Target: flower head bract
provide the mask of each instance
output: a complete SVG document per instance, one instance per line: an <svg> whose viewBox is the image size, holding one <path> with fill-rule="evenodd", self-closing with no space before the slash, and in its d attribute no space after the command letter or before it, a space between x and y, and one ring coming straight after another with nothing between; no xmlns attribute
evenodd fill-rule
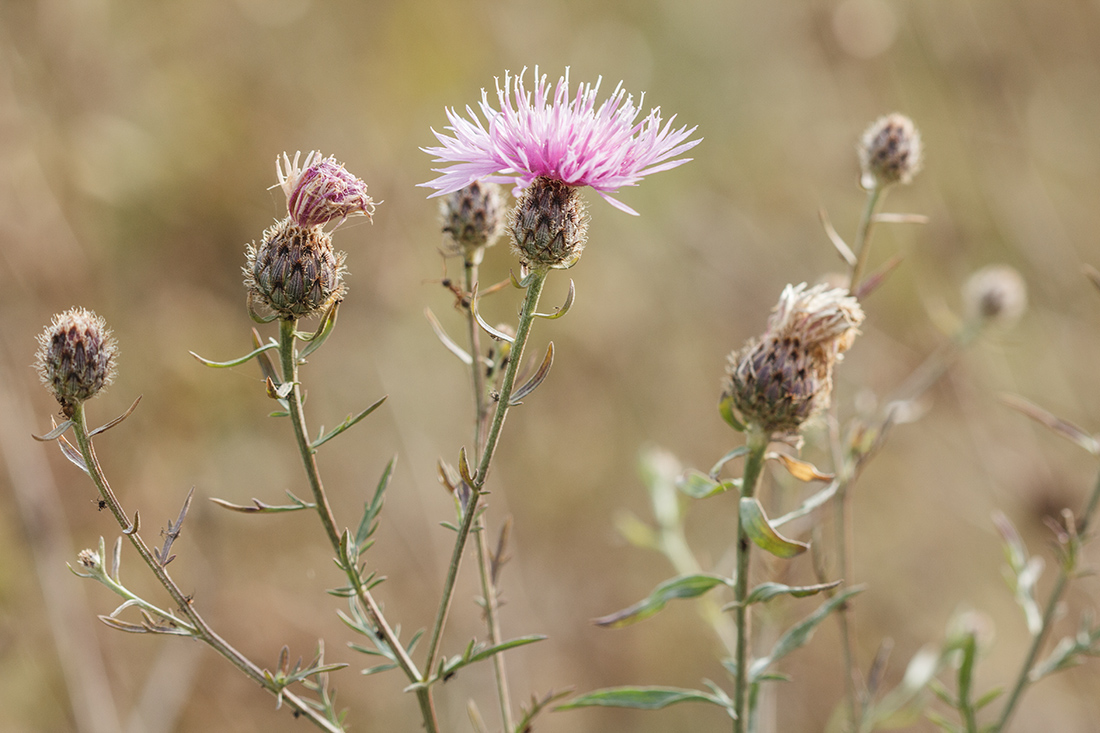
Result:
<svg viewBox="0 0 1100 733"><path fill-rule="evenodd" d="M433 162L452 165L434 170L442 175L422 185L438 190L433 196L449 194L479 179L515 185L516 192L543 176L573 186L590 186L615 207L633 215L637 212L611 196L624 186L636 185L645 175L674 168L691 159L678 157L701 141L689 139L696 127L673 129L674 117L663 124L659 108L654 108L639 122L641 103L636 106L620 83L610 97L597 107L596 101L600 83L582 85L570 96L568 72L552 87L535 69L535 88L529 91L524 84L526 69L516 77L506 72L503 85L498 77L496 87L499 110L491 105L488 92L482 89L481 113L485 122L467 105L467 118L448 108L449 135L433 131L441 145L422 149L437 158Z"/></svg>

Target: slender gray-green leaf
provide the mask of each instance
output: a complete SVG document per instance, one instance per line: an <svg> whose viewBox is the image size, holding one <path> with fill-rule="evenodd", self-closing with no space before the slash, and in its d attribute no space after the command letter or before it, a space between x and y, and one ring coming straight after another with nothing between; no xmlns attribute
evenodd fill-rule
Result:
<svg viewBox="0 0 1100 733"><path fill-rule="evenodd" d="M817 627L827 616L853 596L863 591L863 587L854 587L839 593L824 603L810 615L786 631L777 641L768 655L753 662L749 669L749 681L755 681L762 678L768 667L796 649L808 643Z"/></svg>
<svg viewBox="0 0 1100 733"><path fill-rule="evenodd" d="M456 656L445 662L442 659L439 668L439 676L444 678L453 674L463 667L491 657L506 650L544 640L548 637L542 635L530 635L506 641L493 645L485 645L471 640L461 656Z"/></svg>
<svg viewBox="0 0 1100 733"><path fill-rule="evenodd" d="M798 508L782 516L771 521L772 528L778 528L789 522L807 515L831 500L838 490L840 485L839 480L834 479L828 486L812 495Z"/></svg>
<svg viewBox="0 0 1100 733"><path fill-rule="evenodd" d="M369 415L384 403L388 396L384 396L355 416L349 416L338 426L319 438L310 445L311 449L315 450L322 445L333 438L342 433L362 420Z"/></svg>
<svg viewBox="0 0 1100 733"><path fill-rule="evenodd" d="M66 420L60 424L57 425L50 431L44 435L40 436L32 434L32 438L41 442L49 442L58 438L73 425L73 420Z"/></svg>
<svg viewBox="0 0 1100 733"><path fill-rule="evenodd" d="M330 306L317 330L311 334L302 334L296 332L295 336L307 344L300 353L298 358L300 362L323 345L334 329L337 319L337 313L341 301L336 301Z"/></svg>
<svg viewBox="0 0 1100 733"><path fill-rule="evenodd" d="M93 437L106 431L118 425L132 414L140 402L142 395L139 395L131 405L124 413L105 424L88 432L88 437Z"/></svg>
<svg viewBox="0 0 1100 733"><path fill-rule="evenodd" d="M599 690L586 694L556 708L562 710L591 706L600 706L626 708L645 710L658 710L673 704L692 701L712 703L726 709L726 705L712 694L697 690L667 687L619 687Z"/></svg>
<svg viewBox="0 0 1100 733"><path fill-rule="evenodd" d="M211 497L210 501L228 510L244 513L283 513L315 508L316 504L303 501L288 491L287 494L293 503L289 505L269 505L254 497L252 506L235 504L219 498Z"/></svg>
<svg viewBox="0 0 1100 733"><path fill-rule="evenodd" d="M355 542L360 551L364 550L367 542L376 530L378 525L377 519L382 509L384 501L384 496L396 464L397 456L395 455L386 466L377 485L376 490L370 502L365 503L364 511L355 535Z"/></svg>
<svg viewBox="0 0 1100 733"><path fill-rule="evenodd" d="M729 579L714 574L694 574L674 578L662 583L645 599L623 610L595 620L596 625L616 628L643 620L662 610L669 601L677 599L694 598L704 594L718 585L730 585Z"/></svg>
<svg viewBox="0 0 1100 733"><path fill-rule="evenodd" d="M780 595L789 595L795 597L804 597L820 593L838 586L842 581L838 580L832 582L806 586L792 586L771 582L766 582L754 587L745 600L745 605L765 602Z"/></svg>
<svg viewBox="0 0 1100 733"><path fill-rule="evenodd" d="M736 487L736 482L732 481L720 482L713 479L709 476L695 469L690 469L677 481L676 486L684 494L695 499L701 499L723 493L731 488Z"/></svg>
<svg viewBox="0 0 1100 733"><path fill-rule="evenodd" d="M537 371L529 380L519 387L514 390L509 400L509 405L514 406L518 405L522 399L534 391L545 379L548 375L553 363L554 347L553 342L550 342L544 359Z"/></svg>
<svg viewBox="0 0 1100 733"><path fill-rule="evenodd" d="M748 445L744 446L741 446L730 451L715 463L711 470L709 475L712 477L716 477L727 462L741 456L747 454L748 450Z"/></svg>
<svg viewBox="0 0 1100 733"><path fill-rule="evenodd" d="M228 361L220 362L209 360L202 357L194 352L189 352L195 359L206 366L214 368L228 368L238 366L243 364L255 357L269 350L279 348L278 344L274 342L270 342L255 349L242 357Z"/></svg>
<svg viewBox="0 0 1100 733"><path fill-rule="evenodd" d="M755 497L742 497L740 501L741 523L745 532L754 543L762 549L780 558L790 558L802 553L809 549L808 544L785 538L776 531L769 522L762 506Z"/></svg>
<svg viewBox="0 0 1100 733"><path fill-rule="evenodd" d="M574 303L575 295L575 287L574 282L571 278L569 289L565 303L550 314L534 313L535 316L547 319L556 319L562 317L568 313Z"/></svg>
<svg viewBox="0 0 1100 733"><path fill-rule="evenodd" d="M450 338L434 314L429 308L425 308L424 313L435 334L442 344L453 354L468 366L473 364L473 359L469 353Z"/></svg>

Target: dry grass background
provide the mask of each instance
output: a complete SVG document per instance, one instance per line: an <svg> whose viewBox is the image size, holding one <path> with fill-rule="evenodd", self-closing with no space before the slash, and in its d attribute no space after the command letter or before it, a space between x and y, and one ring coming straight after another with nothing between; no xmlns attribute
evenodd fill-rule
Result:
<svg viewBox="0 0 1100 733"><path fill-rule="evenodd" d="M321 635L332 659L361 665L324 589L340 583L317 525L307 516L245 517L218 511L206 498L277 500L288 489L304 492L287 425L264 417L270 407L254 368L207 371L186 352L227 359L249 349L240 273L244 249L283 208L273 184L276 153L317 148L336 155L384 201L372 225L354 220L335 239L349 254L351 292L335 336L305 370L311 418L328 424L388 393L386 407L321 454L338 517L350 525L389 456L401 456L371 563L390 578L378 594L407 633L430 623L450 546L451 503L435 481L434 462L469 441L467 375L436 341L421 313L427 304L459 333L441 277L435 203L414 185L431 177L427 146L446 106L472 104L495 75L529 66L639 91L703 135L693 162L622 194L643 215L632 219L591 196L591 246L574 271L578 302L566 320L538 323L532 350L554 339L558 357L551 378L510 418L492 482L491 521L514 515L514 559L505 572L505 634L548 633L549 641L509 654L516 694L572 685L581 691L625 683L697 686L701 677L723 678L712 639L687 604L625 631L596 630L588 620L634 602L671 573L660 559L624 545L612 528L617 511L649 515L633 463L641 445L664 445L690 465L705 466L738 442L714 410L726 353L760 330L784 283L815 279L839 267L816 218L823 205L841 232L852 232L861 204L853 143L866 124L889 110L911 114L925 136L928 166L911 187L891 193L886 208L930 215L929 225L879 228L875 260L900 252L906 262L866 304L869 321L839 373L840 414L894 387L937 343L965 276L989 262L1010 262L1027 278L1032 308L1014 331L978 343L932 392L924 420L900 428L855 490L856 577L871 587L855 604L859 659L865 668L883 636L896 640L892 682L923 641L940 639L950 614L965 606L988 612L998 634L978 678L985 688L1008 683L1027 644L1022 619L1000 577L1001 555L988 515L999 506L1018 524L1035 552L1047 546L1041 518L1083 500L1096 463L997 403L1000 391L1019 393L1088 428L1100 430L1100 300L1079 271L1100 258L1100 4L1083 0L771 1L668 0L422 1L200 0L193 2L9 0L0 6L0 334L3 380L0 564L0 728L7 731L99 731L79 695L108 696L129 731L292 731L303 727L218 657L183 641L119 635L92 620L115 606L106 590L70 576L61 564L114 530L83 475L30 440L56 409L30 371L35 335L54 313L79 303L105 315L122 344L120 379L89 411L105 421L145 394L137 414L98 441L102 459L125 505L150 528L164 525L192 485L198 498L172 569L217 629L263 665L273 665L283 642L307 658ZM834 624L825 624L813 644L790 658L776 730L817 731L843 692ZM1100 664L1041 683L1024 701L1013 731L1096 732L1100 713ZM724 730L721 711L683 706L659 713L580 711L548 715L537 727L544 732ZM397 675L364 679L347 670L336 680L356 730L416 730L416 707ZM438 695L447 730L463 730L468 696L493 720L490 669L465 670ZM705 558L719 563L733 528L732 504L722 496L693 514L690 529ZM480 630L472 567L466 568L446 646L452 653ZM1100 607L1100 584L1089 578L1071 591L1069 627L1081 607ZM514 261L501 246L488 257L485 278L504 277ZM483 306L491 321L515 316L511 293ZM157 592L129 555L122 576L139 590ZM568 278L552 277L546 302L563 299ZM784 611L790 621L811 606L807 600Z"/></svg>

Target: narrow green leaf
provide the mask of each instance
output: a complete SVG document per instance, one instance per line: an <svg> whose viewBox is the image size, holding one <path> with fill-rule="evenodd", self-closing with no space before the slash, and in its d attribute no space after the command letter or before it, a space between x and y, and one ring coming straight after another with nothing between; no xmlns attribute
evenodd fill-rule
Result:
<svg viewBox="0 0 1100 733"><path fill-rule="evenodd" d="M461 361L468 366L473 364L473 359L469 353L450 338L434 314L429 308L425 308L424 315L429 322L436 336L445 347Z"/></svg>
<svg viewBox="0 0 1100 733"><path fill-rule="evenodd" d="M746 428L737 418L734 410L732 397L726 396L721 399L718 408L721 416L731 427L740 432L744 432Z"/></svg>
<svg viewBox="0 0 1100 733"><path fill-rule="evenodd" d="M723 493L731 488L735 488L738 484L733 481L719 482L695 469L690 469L681 477L677 481L676 485L678 490L690 497L696 499L701 499Z"/></svg>
<svg viewBox="0 0 1100 733"><path fill-rule="evenodd" d="M509 406L515 406L521 404L521 400L535 390L544 380L548 375L553 362L554 348L553 342L549 342L546 354L543 361L537 371L527 382L514 390L509 400Z"/></svg>
<svg viewBox="0 0 1100 733"><path fill-rule="evenodd" d="M709 474L712 477L716 477L727 462L741 456L747 454L748 450L748 445L744 446L741 446L730 451L715 463Z"/></svg>
<svg viewBox="0 0 1100 733"><path fill-rule="evenodd" d="M790 558L802 553L809 549L808 544L788 539L780 535L769 523L763 508L755 497L742 497L740 501L741 524L745 532L752 541L762 549L780 558Z"/></svg>
<svg viewBox="0 0 1100 733"><path fill-rule="evenodd" d="M645 599L621 611L593 620L596 625L617 628L646 619L660 611L670 600L699 597L718 585L731 585L729 579L714 574L694 574L674 578L662 583Z"/></svg>
<svg viewBox="0 0 1100 733"><path fill-rule="evenodd" d="M755 660L749 668L748 675L750 682L760 680L770 666L794 650L808 643L818 625L833 611L845 603L848 599L862 591L863 587L854 587L839 593L824 603L809 616L793 626L778 639L768 656Z"/></svg>
<svg viewBox="0 0 1100 733"><path fill-rule="evenodd" d="M838 580L828 583L806 586L792 586L771 582L762 583L753 589L745 600L745 605L765 602L777 596L785 594L795 597L804 597L816 594L837 587L842 581Z"/></svg>
<svg viewBox="0 0 1100 733"><path fill-rule="evenodd" d="M574 282L571 278L569 289L565 303L550 314L537 313L533 314L537 317L548 319L556 319L562 317L568 313L574 303L575 295L575 287Z"/></svg>
<svg viewBox="0 0 1100 733"><path fill-rule="evenodd" d="M219 498L211 497L210 501L228 510L244 513L282 513L315 508L316 504L303 501L288 491L287 494L293 503L289 505L269 505L257 499L253 499L253 505L238 505Z"/></svg>
<svg viewBox="0 0 1100 733"><path fill-rule="evenodd" d="M307 343L298 356L300 362L323 345L332 332L337 320L337 312L341 301L337 300L330 306L317 330L311 334L296 333L295 337Z"/></svg>
<svg viewBox="0 0 1100 733"><path fill-rule="evenodd" d="M238 366L246 363L253 358L269 350L278 349L278 344L274 342L270 342L259 347L242 357L228 361L222 362L218 362L206 359L202 357L194 352L189 352L193 357L206 366L214 368L228 368Z"/></svg>
<svg viewBox="0 0 1100 733"><path fill-rule="evenodd" d="M456 656L445 662L441 659L437 676L445 679L463 667L484 660L509 649L545 640L547 637L543 635L530 635L505 641L495 645L487 645L471 640L461 656Z"/></svg>
<svg viewBox="0 0 1100 733"><path fill-rule="evenodd" d="M73 425L73 420L64 420L61 424L57 425L49 432L42 436L32 434L32 438L41 442L49 442L58 438Z"/></svg>
<svg viewBox="0 0 1100 733"><path fill-rule="evenodd" d="M828 502L835 495L841 483L835 478L829 485L807 498L800 507L770 522L773 528L778 528L789 522L807 515Z"/></svg>
<svg viewBox="0 0 1100 733"><path fill-rule="evenodd" d="M353 417L349 415L341 424L313 442L310 447L314 450L338 435L342 433L368 416L385 402L388 396L384 396Z"/></svg>
<svg viewBox="0 0 1100 733"><path fill-rule="evenodd" d="M356 545L362 550L369 539L377 529L378 525L377 519L382 509L384 501L384 493L387 488L395 467L397 459L396 454L387 464L381 476L371 501L364 504L364 511L356 532L355 539Z"/></svg>
<svg viewBox="0 0 1100 733"><path fill-rule="evenodd" d="M565 704L558 706L556 710L564 710L590 706L600 706L626 708L645 710L658 710L673 704L692 701L707 702L726 708L725 704L714 696L703 691L668 687L619 687L599 690L583 695Z"/></svg>

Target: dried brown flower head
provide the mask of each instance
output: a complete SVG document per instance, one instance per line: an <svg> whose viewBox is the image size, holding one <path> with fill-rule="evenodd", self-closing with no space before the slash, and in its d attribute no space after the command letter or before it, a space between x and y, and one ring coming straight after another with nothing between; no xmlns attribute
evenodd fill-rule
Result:
<svg viewBox="0 0 1100 733"><path fill-rule="evenodd" d="M72 417L76 406L92 397L113 380L117 353L117 344L104 320L93 312L82 308L74 308L54 316L49 327L38 337L39 347L36 354L35 366L43 382L59 402L66 417Z"/></svg>
<svg viewBox="0 0 1100 733"><path fill-rule="evenodd" d="M909 184L922 166L922 146L921 137L910 118L896 112L878 119L866 129L858 146L858 151L861 167L861 185L868 190L897 183Z"/></svg>
<svg viewBox="0 0 1100 733"><path fill-rule="evenodd" d="M804 284L785 288L762 336L747 343L744 348L730 355L729 377L723 398L729 398L745 423L755 425L772 434L796 432L807 419L828 406L832 388L832 368L851 345L865 316L858 301L843 289L830 289L825 284L809 288Z"/></svg>

